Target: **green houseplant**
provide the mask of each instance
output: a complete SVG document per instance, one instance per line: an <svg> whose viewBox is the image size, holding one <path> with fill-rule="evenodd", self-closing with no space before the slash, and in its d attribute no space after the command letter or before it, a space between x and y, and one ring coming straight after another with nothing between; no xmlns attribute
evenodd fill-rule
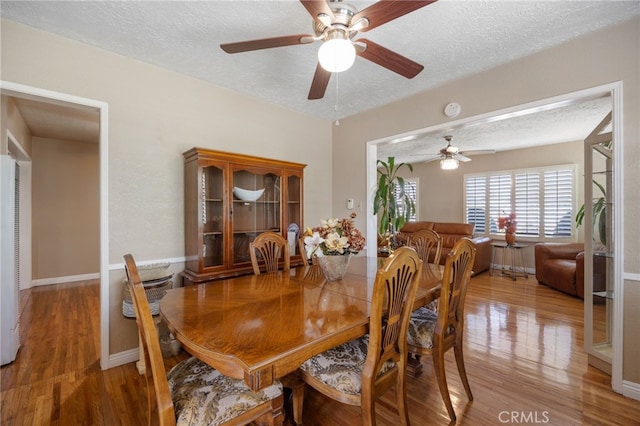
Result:
<svg viewBox="0 0 640 426"><path fill-rule="evenodd" d="M598 198L594 200L592 210L592 225L594 232L594 240L596 230L600 243L606 246L606 209L607 205L606 200L606 192L604 186L594 180L594 185L598 187L602 195ZM578 227L583 224L585 213L585 205L583 204L576 214L575 222Z"/></svg>
<svg viewBox="0 0 640 426"><path fill-rule="evenodd" d="M377 160L378 174L378 179L377 186L374 198L374 211L378 216L378 235L383 240L387 240L390 248L394 248L394 241L395 233L411 218L415 211L415 205L414 201L405 191L405 181L402 176L398 176L398 173L404 166L413 172L413 166L408 163L403 163L395 164L395 157L388 157L387 163L381 160Z"/></svg>

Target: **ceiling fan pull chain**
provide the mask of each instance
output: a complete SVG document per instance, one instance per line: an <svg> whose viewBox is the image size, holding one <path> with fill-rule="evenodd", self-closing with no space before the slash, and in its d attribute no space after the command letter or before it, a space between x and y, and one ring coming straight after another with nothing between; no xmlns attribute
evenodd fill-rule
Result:
<svg viewBox="0 0 640 426"><path fill-rule="evenodd" d="M336 97L334 107L335 114L336 118L335 122L335 126L339 126L340 124L338 111L339 93L339 73L335 73L336 77Z"/></svg>

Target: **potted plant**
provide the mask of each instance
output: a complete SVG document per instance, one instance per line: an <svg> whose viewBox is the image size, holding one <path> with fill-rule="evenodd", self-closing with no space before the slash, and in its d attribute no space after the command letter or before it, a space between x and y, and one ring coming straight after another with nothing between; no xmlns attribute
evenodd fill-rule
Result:
<svg viewBox="0 0 640 426"><path fill-rule="evenodd" d="M592 210L592 225L594 233L594 240L597 232L599 242L606 246L606 209L607 205L606 200L606 192L604 186L593 179L594 185L598 187L602 195L598 198L594 200ZM575 218L577 228L583 224L585 213L585 205L583 204L578 211Z"/></svg>
<svg viewBox="0 0 640 426"><path fill-rule="evenodd" d="M398 172L405 166L413 173L413 166L408 163L403 163L395 164L395 157L388 157L387 163L381 160L377 160L378 174L378 179L376 191L374 197L374 211L378 216L378 232L379 238L387 244L390 249L395 248L395 233L411 218L415 211L415 205L414 201L405 191L405 182L403 176L398 176Z"/></svg>

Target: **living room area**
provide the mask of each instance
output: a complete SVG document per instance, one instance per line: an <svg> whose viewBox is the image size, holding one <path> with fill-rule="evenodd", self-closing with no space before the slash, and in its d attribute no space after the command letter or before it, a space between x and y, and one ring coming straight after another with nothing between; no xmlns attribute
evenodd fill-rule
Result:
<svg viewBox="0 0 640 426"><path fill-rule="evenodd" d="M96 238L88 242L85 235L69 235L65 238L97 256L92 268L99 291L99 308L92 312L94 339L99 345L91 373L114 376L127 375L126 386L137 386L131 364L138 358L138 336L135 324L121 316L122 253L132 252L145 264L166 261L175 275L185 270L184 231L184 174L182 153L195 146L304 163L304 225L312 225L330 217L345 217L355 209L357 227L366 231L368 244L376 240L375 216L371 213L379 145L419 133L454 134L454 145L466 148L458 132L470 123L605 91L611 94L621 155L618 160L619 222L625 230L616 243L620 253L616 279L622 304L616 312L623 320L614 337L621 350L611 376L591 367L584 346L584 300L539 284L533 275L513 279L481 272L471 280L466 323L467 366L477 399L469 405L459 382L452 378L452 394L461 413L469 409L469 424L494 424L500 412L536 412L541 421L550 412L553 424L579 423L585 410L594 423L608 423L607 413L620 412L619 425L635 417L640 396L640 343L637 332L640 321L640 272L637 254L640 250L639 197L634 185L640 178L640 128L638 122L640 77L638 45L640 20L636 18L470 76L465 76L400 101L335 120L320 119L279 106L9 20L3 20L3 82L16 83L2 97L21 95L17 89L34 88L68 95L67 99L99 100L100 127L105 133L92 155L94 179ZM577 182L575 208L584 202L584 147L582 140L475 156L456 170L442 171L436 162L416 164L410 176L419 178L418 221L465 223L465 176L490 172L572 165ZM418 400L412 419L423 420L432 407L438 407L438 424L446 424L448 419L429 370L410 387ZM312 395L307 410L346 419L353 413ZM524 252L530 275L535 272L534 244L541 240L521 235L517 242L528 245ZM453 101L462 106L462 113L452 119L442 112ZM584 242L584 225L564 243ZM395 417L388 413L385 424L394 424ZM347 200L354 200L354 209L347 208ZM557 402L556 389L566 402ZM85 272L71 271L62 275L79 275ZM446 369L456 370L450 359ZM490 239L503 241L500 233ZM598 400L589 392L596 388ZM61 191L72 194L73 186Z"/></svg>

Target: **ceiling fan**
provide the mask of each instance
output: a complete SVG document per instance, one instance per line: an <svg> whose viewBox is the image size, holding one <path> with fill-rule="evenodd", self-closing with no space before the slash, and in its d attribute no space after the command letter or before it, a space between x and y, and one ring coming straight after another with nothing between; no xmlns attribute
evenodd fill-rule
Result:
<svg viewBox="0 0 640 426"><path fill-rule="evenodd" d="M319 59L308 96L310 100L323 98L332 73L346 70L353 64L356 55L375 63L407 78L411 79L423 70L423 66L397 53L367 39L362 38L352 41L358 32L366 32L411 12L435 2L436 0L421 1L417 0L381 0L360 11L340 0L299 0L314 20L313 24L314 34L300 34L222 44L219 46L229 54L300 44L307 44L320 40L324 41L318 52Z"/></svg>
<svg viewBox="0 0 640 426"><path fill-rule="evenodd" d="M495 153L495 150L482 150L462 151L457 147L451 145L452 135L447 135L443 137L447 142L447 146L441 149L438 154L431 154L435 157L424 162L429 162L440 158L440 166L442 170L449 170L458 169L459 161L466 162L472 161L468 156L470 155L491 154Z"/></svg>

